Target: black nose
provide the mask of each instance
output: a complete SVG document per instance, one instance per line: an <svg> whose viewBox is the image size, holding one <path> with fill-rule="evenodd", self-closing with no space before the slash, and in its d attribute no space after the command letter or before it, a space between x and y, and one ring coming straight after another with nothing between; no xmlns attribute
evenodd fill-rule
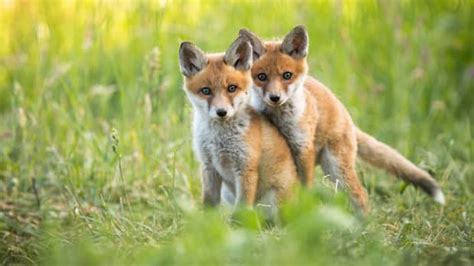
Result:
<svg viewBox="0 0 474 266"><path fill-rule="evenodd" d="M270 95L270 99L271 101L276 103L277 102L280 100L280 96L276 95Z"/></svg>
<svg viewBox="0 0 474 266"><path fill-rule="evenodd" d="M217 109L216 112L219 117L225 117L227 115L227 111L223 109Z"/></svg>

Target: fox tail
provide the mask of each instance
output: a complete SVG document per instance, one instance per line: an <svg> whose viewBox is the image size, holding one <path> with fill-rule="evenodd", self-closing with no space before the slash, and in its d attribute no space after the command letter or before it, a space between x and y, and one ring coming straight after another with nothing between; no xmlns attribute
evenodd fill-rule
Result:
<svg viewBox="0 0 474 266"><path fill-rule="evenodd" d="M429 195L437 202L443 205L445 204L445 197L437 181L428 173L418 167L401 155L398 151L379 141L357 128L358 156L367 162L376 167L383 169L407 182L411 183L420 188Z"/></svg>

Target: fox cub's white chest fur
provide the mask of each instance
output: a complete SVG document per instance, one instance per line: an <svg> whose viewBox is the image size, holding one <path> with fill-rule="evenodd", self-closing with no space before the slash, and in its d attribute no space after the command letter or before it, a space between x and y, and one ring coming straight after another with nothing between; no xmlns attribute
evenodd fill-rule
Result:
<svg viewBox="0 0 474 266"><path fill-rule="evenodd" d="M244 139L246 133L249 125L249 115L240 113L238 117L233 117L224 123L204 117L198 113L195 113L194 122L193 142L195 151L200 161L206 169L215 169L221 178L224 186L224 191L220 194L228 201L234 199L239 189L238 186L239 179L247 163L248 155L248 149L247 144ZM232 204L235 202L227 202Z"/></svg>

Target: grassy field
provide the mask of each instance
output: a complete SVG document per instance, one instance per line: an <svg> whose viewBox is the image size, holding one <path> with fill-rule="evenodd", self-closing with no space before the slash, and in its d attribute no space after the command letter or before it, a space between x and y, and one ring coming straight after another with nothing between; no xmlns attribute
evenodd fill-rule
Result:
<svg viewBox="0 0 474 266"><path fill-rule="evenodd" d="M27 1L1 0L0 5L0 263L61 265L128 264L192 264L215 265L238 264L265 265L472 265L474 261L474 146L473 142L474 108L474 2L450 0L426 1L139 1ZM343 192L337 194L318 168L315 189L299 191L281 210L281 220L277 226L266 227L253 211L240 211L237 222L231 223L222 211L201 209L199 167L191 147L191 108L183 92L177 57L179 42L191 40L207 51L223 51L235 38L240 27L246 27L268 39L281 37L297 24L305 24L310 35L309 72L329 86L347 107L356 123L363 129L399 150L418 165L433 172L446 193L447 206L439 207L421 192L382 172L360 163L357 169L370 195L372 213L363 219L354 215Z"/></svg>

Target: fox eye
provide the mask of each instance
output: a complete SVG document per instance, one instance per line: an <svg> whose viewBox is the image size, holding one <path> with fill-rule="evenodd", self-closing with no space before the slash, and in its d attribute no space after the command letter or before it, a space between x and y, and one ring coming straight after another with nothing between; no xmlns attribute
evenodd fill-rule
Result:
<svg viewBox="0 0 474 266"><path fill-rule="evenodd" d="M204 87L200 89L200 92L204 95L210 95L211 93L211 89L208 87Z"/></svg>
<svg viewBox="0 0 474 266"><path fill-rule="evenodd" d="M237 87L236 85L229 85L227 89L228 89L228 92L232 93L236 91Z"/></svg>
<svg viewBox="0 0 474 266"><path fill-rule="evenodd" d="M290 72L285 72L283 73L283 77L286 81L287 80L291 79L293 74Z"/></svg>
<svg viewBox="0 0 474 266"><path fill-rule="evenodd" d="M258 80L262 81L266 81L267 79L267 75L264 73L259 73L257 76Z"/></svg>

